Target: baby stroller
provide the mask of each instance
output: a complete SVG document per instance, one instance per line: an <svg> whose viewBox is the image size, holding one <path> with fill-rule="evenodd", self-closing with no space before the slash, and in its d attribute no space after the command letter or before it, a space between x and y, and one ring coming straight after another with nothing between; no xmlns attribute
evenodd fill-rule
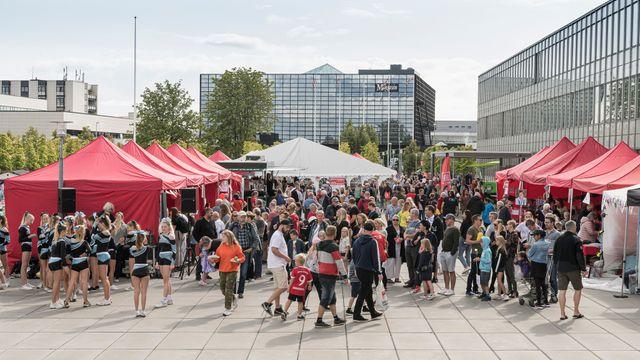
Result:
<svg viewBox="0 0 640 360"><path fill-rule="evenodd" d="M521 252L520 255L523 259L517 261L515 265L519 267L521 277L520 279L524 285L528 290L525 294L518 294L518 301L520 305L524 305L526 302L531 307L535 307L535 301L537 297L537 293L535 285L535 281L531 274L530 269L531 265L525 253Z"/></svg>

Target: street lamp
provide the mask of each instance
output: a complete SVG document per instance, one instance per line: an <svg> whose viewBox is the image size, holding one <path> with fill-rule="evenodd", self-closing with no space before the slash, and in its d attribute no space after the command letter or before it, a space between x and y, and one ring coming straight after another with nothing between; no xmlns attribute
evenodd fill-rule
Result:
<svg viewBox="0 0 640 360"><path fill-rule="evenodd" d="M60 192L64 186L64 181L63 177L64 169L63 161L64 155L64 140L67 135L66 128L66 124L72 123L72 121L65 121L62 120L58 121L54 121L50 122L57 125L56 133L56 137L60 138L59 145L59 153L58 164L59 162L58 171L58 195ZM62 201L58 200L58 213L62 214L61 202Z"/></svg>
<svg viewBox="0 0 640 360"><path fill-rule="evenodd" d="M95 125L95 134L96 132L95 136L97 137L99 135L98 132L98 128L99 122L96 122Z"/></svg>

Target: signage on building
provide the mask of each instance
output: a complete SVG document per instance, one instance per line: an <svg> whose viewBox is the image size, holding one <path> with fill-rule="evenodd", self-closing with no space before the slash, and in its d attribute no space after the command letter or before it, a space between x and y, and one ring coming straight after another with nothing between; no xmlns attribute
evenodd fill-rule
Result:
<svg viewBox="0 0 640 360"><path fill-rule="evenodd" d="M393 92L399 92L399 84L397 83L388 83L384 82L386 83L376 83L375 86L375 92L388 92L386 91Z"/></svg>

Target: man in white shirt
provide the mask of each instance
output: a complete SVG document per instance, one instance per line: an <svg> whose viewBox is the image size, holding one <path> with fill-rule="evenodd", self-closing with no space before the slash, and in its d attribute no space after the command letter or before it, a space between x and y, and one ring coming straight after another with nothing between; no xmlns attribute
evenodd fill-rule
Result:
<svg viewBox="0 0 640 360"><path fill-rule="evenodd" d="M267 301L262 304L262 309L271 316L276 315L280 315L284 312L280 304L280 295L288 290L288 274L285 267L292 261L288 256L288 249L284 234L290 231L291 223L289 219L280 221L278 228L271 237L268 250L267 263L267 268L273 273L274 285L275 289ZM272 305L275 301L275 310L272 310Z"/></svg>

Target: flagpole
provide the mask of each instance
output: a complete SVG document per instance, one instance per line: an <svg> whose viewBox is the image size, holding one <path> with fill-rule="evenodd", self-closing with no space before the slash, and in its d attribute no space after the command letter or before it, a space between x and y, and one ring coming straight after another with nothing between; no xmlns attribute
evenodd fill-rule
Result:
<svg viewBox="0 0 640 360"><path fill-rule="evenodd" d="M388 95L387 118L387 166L390 166L390 155L391 151L390 134L390 76L387 80L387 91Z"/></svg>
<svg viewBox="0 0 640 360"><path fill-rule="evenodd" d="M133 64L134 62L133 81L133 141L136 142L137 136L137 96L136 92L137 72L137 16L134 16L134 57Z"/></svg>
<svg viewBox="0 0 640 360"><path fill-rule="evenodd" d="M313 93L313 141L317 143L316 126L316 83L315 76L314 76L312 81Z"/></svg>

